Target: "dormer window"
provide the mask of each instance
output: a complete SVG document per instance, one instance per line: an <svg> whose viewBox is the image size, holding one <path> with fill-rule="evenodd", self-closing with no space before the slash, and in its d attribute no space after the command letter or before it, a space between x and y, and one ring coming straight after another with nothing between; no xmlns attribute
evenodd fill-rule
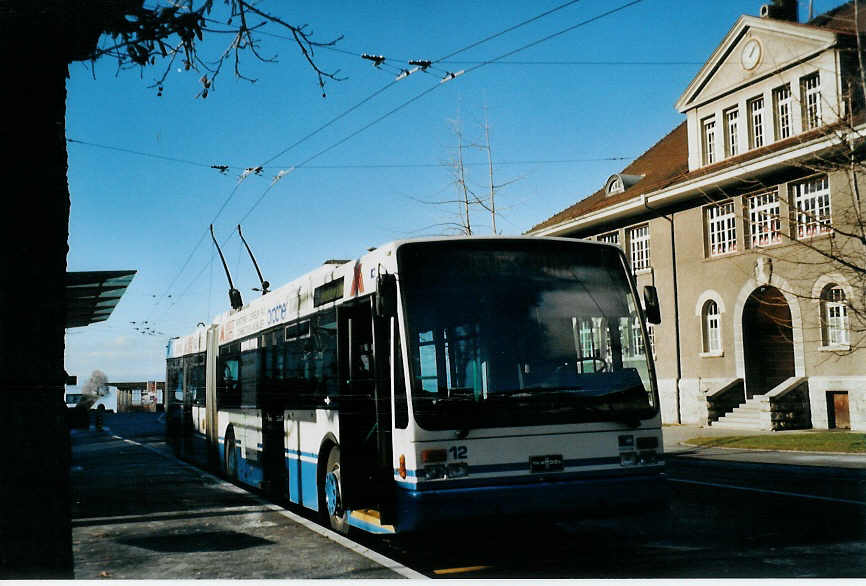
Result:
<svg viewBox="0 0 866 586"><path fill-rule="evenodd" d="M609 196L623 192L642 179L644 175L615 174L610 176L605 185L605 192L607 196Z"/></svg>

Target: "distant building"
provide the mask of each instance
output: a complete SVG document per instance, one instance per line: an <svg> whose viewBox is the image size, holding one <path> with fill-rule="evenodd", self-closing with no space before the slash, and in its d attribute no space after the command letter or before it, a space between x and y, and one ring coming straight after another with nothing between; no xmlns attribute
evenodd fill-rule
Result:
<svg viewBox="0 0 866 586"><path fill-rule="evenodd" d="M117 412L141 411L163 411L165 404L165 383L161 381L151 381L136 382L115 382L109 383L117 388Z"/></svg>
<svg viewBox="0 0 866 586"><path fill-rule="evenodd" d="M765 17L741 16L675 104L686 120L592 194L531 229L529 234L596 239L623 247L640 286L652 284L659 288L663 322L651 330L652 351L656 354L663 421L771 429L848 427L866 430L866 354L863 318L865 246L857 237L864 222L866 186L864 179L864 86L858 68L856 30L866 30L866 5L860 5L861 26L855 27L852 2L803 24L796 22L797 2L782 1L761 10Z"/></svg>

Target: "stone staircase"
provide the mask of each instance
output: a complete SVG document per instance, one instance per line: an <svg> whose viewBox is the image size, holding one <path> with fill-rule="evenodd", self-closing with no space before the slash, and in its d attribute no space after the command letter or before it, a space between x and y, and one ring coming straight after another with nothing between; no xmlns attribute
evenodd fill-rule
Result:
<svg viewBox="0 0 866 586"><path fill-rule="evenodd" d="M776 431L790 429L806 429L811 427L811 412L809 402L808 377L790 377L763 395L756 395L716 420L710 423L712 428L751 430ZM735 380L728 387L736 391Z"/></svg>
<svg viewBox="0 0 866 586"><path fill-rule="evenodd" d="M765 430L771 429L770 398L766 395L756 395L739 406L732 411L711 424L711 428L734 429Z"/></svg>

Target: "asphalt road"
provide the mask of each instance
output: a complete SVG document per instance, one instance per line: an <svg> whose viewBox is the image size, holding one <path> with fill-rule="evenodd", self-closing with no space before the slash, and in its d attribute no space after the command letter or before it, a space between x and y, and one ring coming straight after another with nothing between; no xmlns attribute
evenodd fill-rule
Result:
<svg viewBox="0 0 866 586"><path fill-rule="evenodd" d="M352 536L358 543L427 576L446 578L712 578L866 577L866 469L799 466L696 457L688 452L669 456L667 469L671 494L669 511L615 519L567 519L497 524L481 523L423 535L377 538L361 534ZM115 418L106 422L113 432L161 448L161 428L153 415L140 420Z"/></svg>

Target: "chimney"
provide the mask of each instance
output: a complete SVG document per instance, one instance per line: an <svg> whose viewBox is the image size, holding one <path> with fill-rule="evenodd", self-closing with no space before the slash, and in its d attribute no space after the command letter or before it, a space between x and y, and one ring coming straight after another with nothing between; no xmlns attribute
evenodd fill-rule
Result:
<svg viewBox="0 0 866 586"><path fill-rule="evenodd" d="M773 1L760 7L760 17L793 22L798 22L798 0L771 0Z"/></svg>

